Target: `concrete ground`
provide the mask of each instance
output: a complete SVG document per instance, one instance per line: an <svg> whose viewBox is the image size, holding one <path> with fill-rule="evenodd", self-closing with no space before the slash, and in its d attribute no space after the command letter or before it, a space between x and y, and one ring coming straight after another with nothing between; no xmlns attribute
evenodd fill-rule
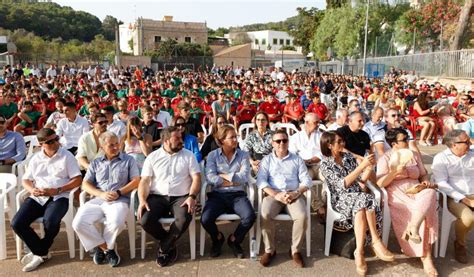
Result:
<svg viewBox="0 0 474 277"><path fill-rule="evenodd" d="M221 257L213 259L208 257L210 245L210 241L207 237L205 254L202 258L198 252L196 261L190 261L189 244L189 237L187 233L179 240L179 258L175 264L166 268L159 268L156 264L154 259L156 244L148 237L146 258L142 260L139 256L140 232L137 227L137 258L131 260L129 254L128 235L124 230L118 240L118 251L123 260L118 268L111 268L107 265L94 265L91 257L86 254L83 261L79 260L78 250L75 259L69 259L67 248L66 233L62 229L51 249L53 257L35 271L27 274L30 276L168 276L314 276L356 276L354 261L333 255L327 257L323 255L324 239L323 225L318 224L314 215L312 221L311 250L312 256L306 259L306 269L296 269L288 255L291 227L289 223L277 223L277 249L278 255L270 267L264 268L257 262L247 259L238 260L234 258L229 248L225 245ZM392 232L389 242L389 249L397 254L395 262L387 263L371 256L371 251L367 251L368 274L375 276L424 276L420 259L405 257L400 251L397 241ZM455 261L453 255L453 246L454 232L451 231L446 257L434 259L441 276L465 276L474 275L474 231L469 238L469 251L470 261L466 266ZM26 274L21 272L22 265L16 260L15 245L11 229L7 228L8 259L0 262L0 276L17 276ZM433 156L444 148L441 146L422 148L424 162L428 170ZM236 223L220 224L221 229L227 236L235 227ZM248 250L248 240L243 243L244 249ZM197 241L197 250L199 250L199 241ZM196 236L199 238L199 229Z"/></svg>

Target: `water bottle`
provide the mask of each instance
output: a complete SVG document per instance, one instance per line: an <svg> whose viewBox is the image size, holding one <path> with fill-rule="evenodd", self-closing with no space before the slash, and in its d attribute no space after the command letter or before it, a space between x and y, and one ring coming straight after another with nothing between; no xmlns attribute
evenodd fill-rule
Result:
<svg viewBox="0 0 474 277"><path fill-rule="evenodd" d="M256 239L254 236L251 241L250 250L250 259L254 261L258 260L257 259L257 246Z"/></svg>

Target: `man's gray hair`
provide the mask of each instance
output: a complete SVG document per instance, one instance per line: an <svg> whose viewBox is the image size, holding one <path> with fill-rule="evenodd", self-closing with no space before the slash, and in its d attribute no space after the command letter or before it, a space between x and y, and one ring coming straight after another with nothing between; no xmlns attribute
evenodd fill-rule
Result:
<svg viewBox="0 0 474 277"><path fill-rule="evenodd" d="M110 131L106 131L99 136L99 141L100 145L105 145L107 139L112 138L117 138L118 140L118 136L114 133Z"/></svg>
<svg viewBox="0 0 474 277"><path fill-rule="evenodd" d="M347 114L348 113L347 109L343 108L340 108L336 110L336 118L338 118L342 117L345 112Z"/></svg>
<svg viewBox="0 0 474 277"><path fill-rule="evenodd" d="M455 129L453 130L452 130L447 133L446 134L443 139L443 144L450 148L454 145L454 143L460 135L465 134L467 133L463 130Z"/></svg>

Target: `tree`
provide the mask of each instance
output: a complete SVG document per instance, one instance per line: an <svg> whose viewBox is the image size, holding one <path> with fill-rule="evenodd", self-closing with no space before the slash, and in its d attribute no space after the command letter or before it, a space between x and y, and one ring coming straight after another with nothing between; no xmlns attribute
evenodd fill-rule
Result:
<svg viewBox="0 0 474 277"><path fill-rule="evenodd" d="M233 46L245 44L253 42L252 41L248 35L247 33L243 32L239 33L238 32L232 40L232 44Z"/></svg>
<svg viewBox="0 0 474 277"><path fill-rule="evenodd" d="M468 33L467 30L469 23L469 19L472 13L471 12L473 5L472 0L465 0L464 6L462 7L458 22L457 23L457 27L452 38L450 45L450 50L457 50L461 49L461 45L462 45L461 41L464 34Z"/></svg>
<svg viewBox="0 0 474 277"><path fill-rule="evenodd" d="M305 7L301 8L297 8L298 15L295 18L295 27L289 30L289 34L294 37L294 45L302 46L303 50L303 54L306 55L310 52L310 39L307 39L313 37L320 22L324 15L324 11L321 11L316 8L312 8L308 10Z"/></svg>
<svg viewBox="0 0 474 277"><path fill-rule="evenodd" d="M77 67L80 61L84 60L84 44L82 43L78 40L69 40L63 47L63 52L64 50L63 56L64 60L69 63L72 63Z"/></svg>
<svg viewBox="0 0 474 277"><path fill-rule="evenodd" d="M349 4L352 2L348 0L326 0L326 9L340 8L347 4Z"/></svg>
<svg viewBox="0 0 474 277"><path fill-rule="evenodd" d="M102 33L106 39L110 41L114 41L115 39L115 31L116 25L119 25L124 23L120 21L120 23L115 17L108 15L107 15L104 19L102 23Z"/></svg>

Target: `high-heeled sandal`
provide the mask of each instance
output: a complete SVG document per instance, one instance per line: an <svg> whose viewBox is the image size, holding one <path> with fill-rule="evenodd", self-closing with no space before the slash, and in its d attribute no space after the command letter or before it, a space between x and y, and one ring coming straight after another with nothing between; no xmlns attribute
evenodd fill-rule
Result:
<svg viewBox="0 0 474 277"><path fill-rule="evenodd" d="M391 262L395 260L395 257L393 253L389 251L380 239L372 242L372 249L374 253L379 259L387 262Z"/></svg>
<svg viewBox="0 0 474 277"><path fill-rule="evenodd" d="M402 235L402 237L400 237L406 241L410 240L413 242L418 244L421 243L421 238L415 229L415 228L409 225Z"/></svg>
<svg viewBox="0 0 474 277"><path fill-rule="evenodd" d="M366 276L367 272L367 264L363 256L359 256L357 252L358 251L354 251L354 257L356 268L357 273L361 276ZM359 264L357 262L357 258L362 258L362 260L363 262Z"/></svg>
<svg viewBox="0 0 474 277"><path fill-rule="evenodd" d="M430 259L432 258L425 257L421 257L421 260L423 264L423 270L428 277L435 277L439 275L437 270L434 266L432 260L428 267L426 266L425 265L425 260L427 263L429 258Z"/></svg>

